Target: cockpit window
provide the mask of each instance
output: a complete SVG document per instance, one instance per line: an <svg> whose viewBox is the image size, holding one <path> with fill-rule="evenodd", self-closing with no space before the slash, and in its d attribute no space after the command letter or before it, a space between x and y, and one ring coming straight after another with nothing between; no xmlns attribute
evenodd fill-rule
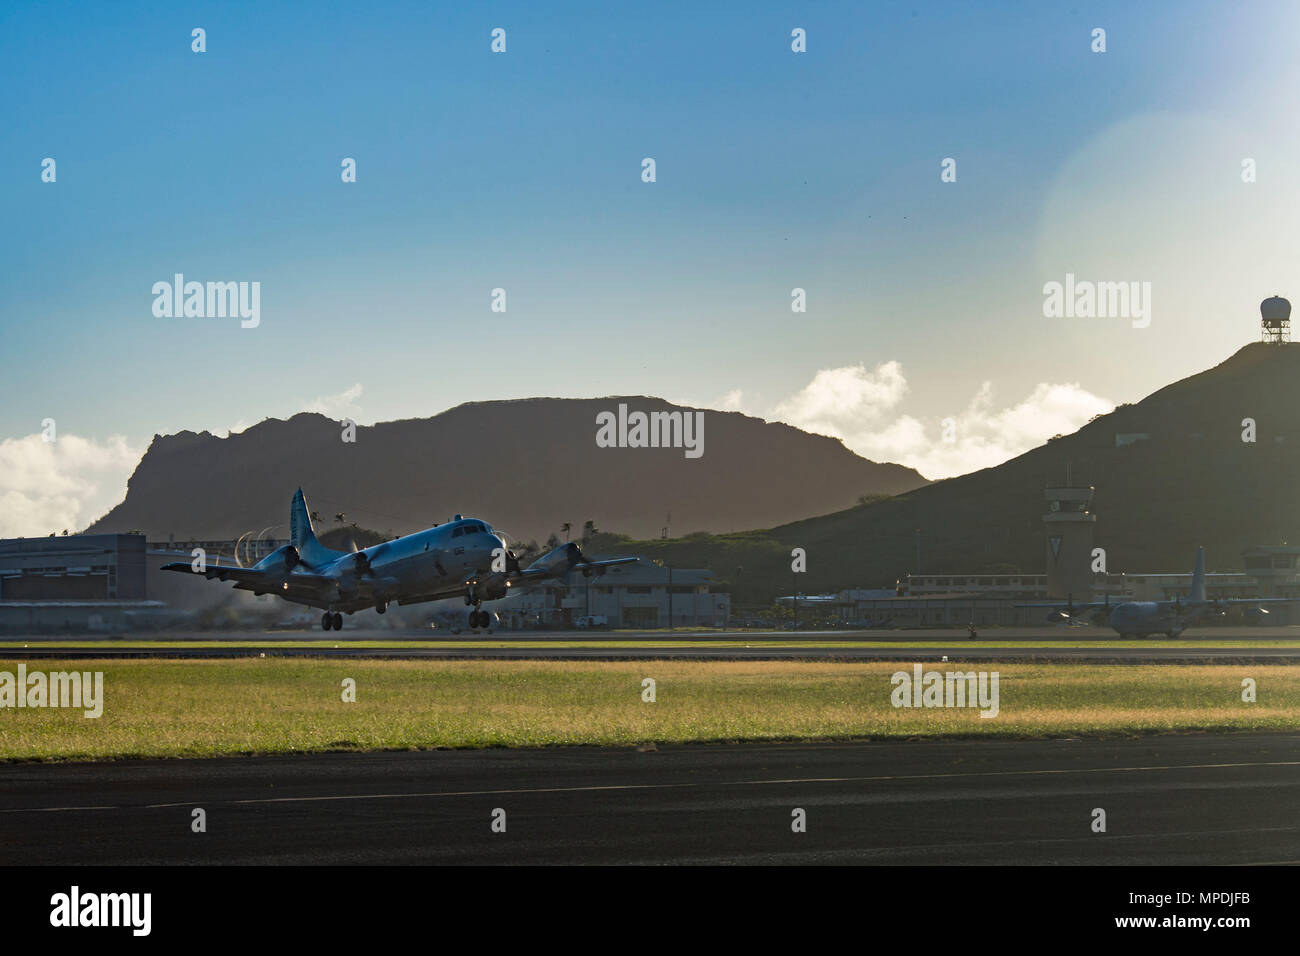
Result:
<svg viewBox="0 0 1300 956"><path fill-rule="evenodd" d="M475 522L467 522L455 528L452 536L457 537L465 535L488 533L487 529L483 524Z"/></svg>

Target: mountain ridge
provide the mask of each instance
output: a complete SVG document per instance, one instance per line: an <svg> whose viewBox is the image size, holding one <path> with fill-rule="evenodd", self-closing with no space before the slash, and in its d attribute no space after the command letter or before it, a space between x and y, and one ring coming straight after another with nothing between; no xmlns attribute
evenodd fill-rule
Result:
<svg viewBox="0 0 1300 956"><path fill-rule="evenodd" d="M858 457L836 439L746 415L676 405L651 396L613 396L593 399L528 398L464 403L427 418L414 417L356 427L354 443L342 441L342 423L314 411L264 420L227 437L187 430L154 437L130 480L125 500L91 525L90 532L143 529L150 538L223 539L287 523L289 497L301 485L311 506L328 518L338 513L369 527L405 534L459 513L481 515L518 538L545 538L567 521L578 528L586 521L641 536L656 535L671 512L672 526L695 532L769 525L847 507L864 494L895 494L927 483L914 469ZM687 459L681 448L597 448L596 413L616 410L621 402L636 410L704 413L704 455Z"/></svg>

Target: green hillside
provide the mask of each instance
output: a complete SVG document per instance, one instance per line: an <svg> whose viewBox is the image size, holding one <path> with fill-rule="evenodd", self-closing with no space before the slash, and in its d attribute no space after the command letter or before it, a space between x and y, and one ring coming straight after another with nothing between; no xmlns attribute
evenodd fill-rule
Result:
<svg viewBox="0 0 1300 956"><path fill-rule="evenodd" d="M765 530L728 535L697 535L663 541L633 541L606 534L592 544L599 551L630 550L679 567L711 567L739 605L764 603L796 586L790 567L790 549L803 546L808 552L808 571L797 579L800 591L813 592L886 585L914 570L918 528L922 570L1019 570L1041 574L1044 567L1043 488L1063 482L1068 461L1075 482L1095 485L1096 545L1106 549L1110 571L1190 571L1196 545L1205 545L1210 570L1240 570L1245 547L1300 539L1300 345L1248 345L1220 365L1176 383L999 466L842 511ZM1255 443L1242 442L1244 418L1253 418L1257 425ZM1117 448L1116 435L1149 436Z"/></svg>

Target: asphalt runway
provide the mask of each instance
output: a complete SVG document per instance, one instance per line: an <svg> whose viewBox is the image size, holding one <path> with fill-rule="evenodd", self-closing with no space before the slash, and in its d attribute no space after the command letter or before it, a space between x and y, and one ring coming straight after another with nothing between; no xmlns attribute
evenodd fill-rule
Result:
<svg viewBox="0 0 1300 956"><path fill-rule="evenodd" d="M1106 628L989 628L974 642L955 630L707 631L498 631L489 635L425 630L347 629L341 632L298 631L149 633L88 639L54 635L2 638L26 643L27 647L0 647L0 659L66 658L230 658L254 656L326 656L392 659L603 660L726 660L999 661L1113 664L1300 663L1300 628L1204 628L1175 641L1162 637L1126 642L1134 646L1099 646L1120 640ZM192 647L141 649L131 645L151 641L194 643ZM1188 641L1242 641L1248 646L1187 647ZM338 647L300 647L302 641L333 641ZM1069 648L1040 646L1039 642L1066 641L1081 645ZM354 646L361 641L384 642L387 648L365 648ZM1295 642L1283 647L1256 647L1251 644L1281 641ZM906 641L924 646L898 648L883 645ZM434 648L414 646L430 640L448 645ZM56 647L53 642L78 641L76 646ZM210 647L212 641L238 645L231 647ZM572 646L595 643L613 646Z"/></svg>
<svg viewBox="0 0 1300 956"><path fill-rule="evenodd" d="M1188 865L1300 863L1300 734L1199 734L1110 740L891 742L664 746L656 751L597 748L418 752L0 766L0 864L877 864ZM205 809L207 832L191 832L193 809ZM806 812L806 833L791 832L794 809ZM1106 811L1106 832L1092 832L1095 808ZM496 809L505 811L505 833L491 831Z"/></svg>

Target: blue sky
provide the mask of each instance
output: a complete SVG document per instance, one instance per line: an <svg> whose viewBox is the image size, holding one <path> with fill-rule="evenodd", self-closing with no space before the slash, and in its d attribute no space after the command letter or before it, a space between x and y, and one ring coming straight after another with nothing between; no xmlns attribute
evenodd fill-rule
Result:
<svg viewBox="0 0 1300 956"><path fill-rule="evenodd" d="M933 475L982 467L1088 415L1216 363L1256 335L1260 297L1290 290L1297 271L1294 4L463 4L111 4L7 4L0 8L0 216L0 321L5 389L0 436L31 485L0 487L2 511L84 523L121 495L119 470L160 431L236 428L310 407L369 421L430 415L464 401L539 395L645 394L783 419L838 436L867 456L906 461ZM1136 330L1125 319L1044 319L1042 284L1065 276L1153 283L1152 326ZM151 285L178 272L190 279L260 281L262 324L250 330L227 318L155 318ZM96 449L120 436L118 452L64 460L30 442L48 416ZM39 504L42 467L59 470L73 514ZM942 417L965 429L956 447L934 451ZM807 289L808 313L790 312L791 288ZM791 53L791 28L807 29L808 53ZM492 288L507 289L508 313L489 311ZM340 182L341 158L357 159L358 182ZM191 28L207 30L207 53L190 52ZM957 182L940 183L942 158L957 159ZM507 30L507 53L489 51L492 28ZM57 183L40 182L40 161L57 160ZM1090 51L1092 28L1107 30L1107 52ZM1241 182L1242 158L1257 160L1258 181ZM645 156L657 160L657 183L640 181Z"/></svg>

